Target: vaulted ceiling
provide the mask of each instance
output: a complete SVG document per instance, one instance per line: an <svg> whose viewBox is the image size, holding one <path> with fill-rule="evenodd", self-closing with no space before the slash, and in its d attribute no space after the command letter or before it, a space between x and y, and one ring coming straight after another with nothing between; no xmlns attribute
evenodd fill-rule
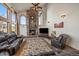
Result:
<svg viewBox="0 0 79 59"><path fill-rule="evenodd" d="M10 6L13 7L16 12L19 12L27 10L34 5L31 4L33 3L11 3ZM39 6L43 7L46 3L40 3Z"/></svg>

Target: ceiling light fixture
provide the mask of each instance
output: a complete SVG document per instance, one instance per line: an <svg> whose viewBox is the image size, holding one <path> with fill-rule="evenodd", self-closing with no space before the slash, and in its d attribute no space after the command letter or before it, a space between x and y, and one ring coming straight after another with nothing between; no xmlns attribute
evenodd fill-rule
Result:
<svg viewBox="0 0 79 59"><path fill-rule="evenodd" d="M38 16L41 16L42 12L42 7L39 6L40 3L32 3L33 7L31 7L31 9L37 11L39 13Z"/></svg>

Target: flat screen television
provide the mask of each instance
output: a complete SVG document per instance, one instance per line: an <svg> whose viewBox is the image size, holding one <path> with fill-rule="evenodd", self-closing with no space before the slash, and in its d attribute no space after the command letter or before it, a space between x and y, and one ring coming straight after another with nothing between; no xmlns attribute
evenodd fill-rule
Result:
<svg viewBox="0 0 79 59"><path fill-rule="evenodd" d="M48 28L40 28L39 31L40 33L44 34L48 34Z"/></svg>

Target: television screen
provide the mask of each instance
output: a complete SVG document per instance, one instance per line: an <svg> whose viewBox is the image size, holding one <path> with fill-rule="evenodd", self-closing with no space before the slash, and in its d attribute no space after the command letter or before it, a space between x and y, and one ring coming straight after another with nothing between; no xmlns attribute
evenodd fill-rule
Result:
<svg viewBox="0 0 79 59"><path fill-rule="evenodd" d="M48 28L41 28L39 29L40 33L43 33L48 34Z"/></svg>

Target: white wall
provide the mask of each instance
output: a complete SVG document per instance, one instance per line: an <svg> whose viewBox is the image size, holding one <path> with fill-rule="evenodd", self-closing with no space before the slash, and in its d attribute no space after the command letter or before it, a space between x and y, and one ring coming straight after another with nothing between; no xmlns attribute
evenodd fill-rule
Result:
<svg viewBox="0 0 79 59"><path fill-rule="evenodd" d="M51 35L51 32L55 30L57 35L57 36L62 33L64 33L69 34L72 38L72 40L70 44L67 44L74 48L79 50L79 4L68 4L64 3L66 4L48 4L47 11L47 25L49 28L49 35ZM64 28L58 29L54 28L54 23L59 23L60 22L63 21L64 23ZM61 14L65 14L67 16L63 19L60 18ZM48 22L49 20L49 24Z"/></svg>

